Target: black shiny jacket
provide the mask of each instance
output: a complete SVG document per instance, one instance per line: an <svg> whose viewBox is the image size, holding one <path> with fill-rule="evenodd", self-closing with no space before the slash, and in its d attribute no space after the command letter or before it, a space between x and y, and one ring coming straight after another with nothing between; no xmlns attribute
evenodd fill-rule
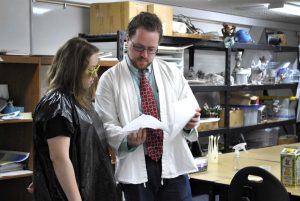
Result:
<svg viewBox="0 0 300 201"><path fill-rule="evenodd" d="M77 105L72 95L59 91L55 91L43 97L37 106L33 116L34 124L34 131L33 135L34 147L34 171L33 175L34 191L34 201L67 201L66 196L59 183L50 159L49 150L45 133L46 124L48 120L58 115L63 117L67 120L65 124L67 130L71 133L69 154L74 168L77 182L83 201L115 201L117 196L116 189L112 168L105 136L105 132L102 121L94 110L88 112Z"/></svg>

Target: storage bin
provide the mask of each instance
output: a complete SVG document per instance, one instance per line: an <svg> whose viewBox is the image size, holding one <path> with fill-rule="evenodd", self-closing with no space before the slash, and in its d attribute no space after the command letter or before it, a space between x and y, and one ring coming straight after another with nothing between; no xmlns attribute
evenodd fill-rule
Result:
<svg viewBox="0 0 300 201"><path fill-rule="evenodd" d="M258 108L262 105L238 105L240 106L235 106L233 107L237 107L241 109L242 111L243 109L244 119L244 126L257 125L258 115Z"/></svg>
<svg viewBox="0 0 300 201"><path fill-rule="evenodd" d="M262 106L260 105L230 105L230 107L236 109L232 111L230 111L230 127L240 127L244 126L257 125L258 119L258 108ZM224 119L223 121L224 115L222 111L220 118L221 117L220 123L221 121L222 123L223 126Z"/></svg>
<svg viewBox="0 0 300 201"><path fill-rule="evenodd" d="M236 73L236 84L239 85L246 85L248 84L248 80L249 76L247 73Z"/></svg>
<svg viewBox="0 0 300 201"><path fill-rule="evenodd" d="M265 104L267 108L266 109L267 116L268 118L279 119L288 119L295 118L295 111L297 103L297 100L295 96L261 96L259 97L260 103L261 103Z"/></svg>
<svg viewBox="0 0 300 201"><path fill-rule="evenodd" d="M19 111L20 112L24 112L24 107L16 106L11 106L7 105L1 112L4 114L9 114L10 113Z"/></svg>
<svg viewBox="0 0 300 201"><path fill-rule="evenodd" d="M257 148L261 147L272 146L277 145L278 140L278 136L280 128L279 127L276 127L272 128L260 129L244 134L245 141L247 142L247 147L250 148Z"/></svg>

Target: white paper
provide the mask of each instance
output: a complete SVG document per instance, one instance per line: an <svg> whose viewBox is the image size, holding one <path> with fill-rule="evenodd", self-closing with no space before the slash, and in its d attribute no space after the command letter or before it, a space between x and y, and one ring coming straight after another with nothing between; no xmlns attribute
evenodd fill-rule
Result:
<svg viewBox="0 0 300 201"><path fill-rule="evenodd" d="M169 124L170 134L173 135L177 135L185 126L195 114L196 111L195 104L191 99L186 98L174 103L173 106L174 110L173 111L173 123Z"/></svg>
<svg viewBox="0 0 300 201"><path fill-rule="evenodd" d="M33 172L29 170L19 170L17 171L6 172L4 173L0 173L0 178L2 177L15 176L27 174L29 174Z"/></svg>
<svg viewBox="0 0 300 201"><path fill-rule="evenodd" d="M19 117L20 111L15 111L17 112L14 112L6 114L1 114L0 117L2 120L11 120L18 119L22 119L20 115Z"/></svg>
<svg viewBox="0 0 300 201"><path fill-rule="evenodd" d="M172 108L174 108L171 113L170 123L169 121L168 124L165 124L154 117L150 115L147 115L143 114L137 118L135 119L125 126L123 128L120 133L123 134L127 134L131 133L136 132L141 128L161 129L167 132L169 135L174 136L181 132L184 127L194 115L196 111L195 105L194 101L193 103L190 99L184 99L174 103Z"/></svg>
<svg viewBox="0 0 300 201"><path fill-rule="evenodd" d="M160 121L154 117L150 115L148 115L142 114L142 115L132 121L128 124L121 130L121 134L126 134L134 132L136 132L141 128L145 128L160 129L164 130L167 132L169 132L169 130L167 126L165 125Z"/></svg>

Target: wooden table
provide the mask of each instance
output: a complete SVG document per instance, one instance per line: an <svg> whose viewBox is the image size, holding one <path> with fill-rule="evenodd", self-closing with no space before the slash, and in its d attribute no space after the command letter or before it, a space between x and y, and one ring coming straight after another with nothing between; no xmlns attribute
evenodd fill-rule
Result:
<svg viewBox="0 0 300 201"><path fill-rule="evenodd" d="M222 186L224 194L222 198L220 194L220 200L227 200L227 193L228 187L235 173L233 166L234 157L234 153L220 154L218 163L209 163L207 171L203 172L196 173L190 174L190 178L193 180L193 184L198 181L201 182L209 183L213 186ZM270 147L250 150L246 152L241 152L240 159L240 168L251 166L257 166L264 167L270 170L270 172L280 180L280 152L284 147L289 146L295 146L300 147L299 142L294 144L285 145L281 145ZM295 187L286 187L287 191L293 196L300 200L300 185ZM211 187L210 200L214 200L214 191Z"/></svg>
<svg viewBox="0 0 300 201"><path fill-rule="evenodd" d="M285 145L287 144L268 147L257 149L253 149L246 152L241 152L241 157L257 159L262 160L271 161L280 162L280 153L284 147L296 147L300 148L300 144L298 143L293 143L295 144L291 144Z"/></svg>

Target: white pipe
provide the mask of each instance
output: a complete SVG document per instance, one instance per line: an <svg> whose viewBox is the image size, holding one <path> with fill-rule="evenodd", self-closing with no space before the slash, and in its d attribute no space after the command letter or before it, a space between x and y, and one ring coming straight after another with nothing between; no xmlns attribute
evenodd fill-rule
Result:
<svg viewBox="0 0 300 201"><path fill-rule="evenodd" d="M90 8L90 5L88 4L78 3L70 1L66 1L64 2L57 0L32 0L33 3L36 2L50 3L55 4L63 5L65 7L69 5L72 6L77 7L81 7Z"/></svg>

